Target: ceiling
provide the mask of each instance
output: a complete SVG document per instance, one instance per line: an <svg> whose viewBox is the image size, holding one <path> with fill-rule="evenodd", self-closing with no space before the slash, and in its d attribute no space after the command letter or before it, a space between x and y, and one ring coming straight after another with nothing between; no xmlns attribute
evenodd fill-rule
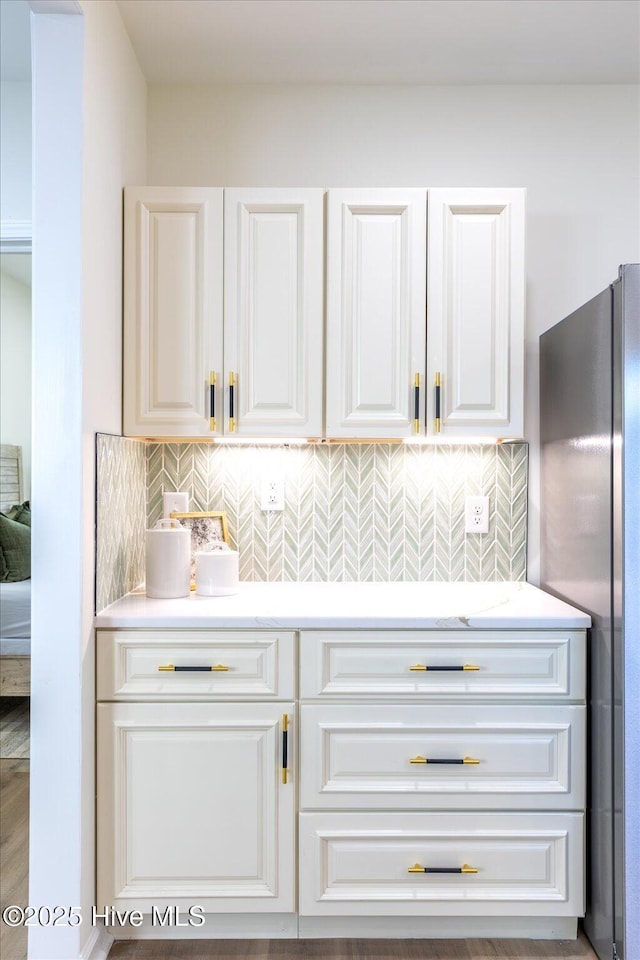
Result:
<svg viewBox="0 0 640 960"><path fill-rule="evenodd" d="M569 84L639 82L639 0L117 0L144 74L151 83L270 83Z"/></svg>

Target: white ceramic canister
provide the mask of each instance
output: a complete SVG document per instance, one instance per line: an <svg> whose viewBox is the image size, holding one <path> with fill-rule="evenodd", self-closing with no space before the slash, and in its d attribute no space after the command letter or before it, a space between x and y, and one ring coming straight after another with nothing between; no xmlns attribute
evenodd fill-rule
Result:
<svg viewBox="0 0 640 960"><path fill-rule="evenodd" d="M189 596L190 588L191 532L174 519L165 518L158 521L154 528L146 531L146 595L151 598L169 599Z"/></svg>
<svg viewBox="0 0 640 960"><path fill-rule="evenodd" d="M196 594L204 596L225 596L237 593L239 589L239 559L238 552L231 550L226 544L213 541L207 544L204 550L196 552Z"/></svg>

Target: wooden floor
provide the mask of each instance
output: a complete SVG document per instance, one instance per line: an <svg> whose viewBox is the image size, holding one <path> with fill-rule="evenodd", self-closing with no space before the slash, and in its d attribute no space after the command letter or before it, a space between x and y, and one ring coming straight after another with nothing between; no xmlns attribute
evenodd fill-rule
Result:
<svg viewBox="0 0 640 960"><path fill-rule="evenodd" d="M29 765L27 760L0 759L0 904L2 908L14 904L26 907L28 900L28 833L29 773L23 769L13 769L16 763ZM0 921L0 957L4 960L25 960L27 953L27 933L25 928L10 928Z"/></svg>
<svg viewBox="0 0 640 960"><path fill-rule="evenodd" d="M487 939L445 940L371 940L359 939L311 940L215 941L211 940L169 941L146 940L117 942L109 952L109 960L598 960L585 938L576 941L510 940Z"/></svg>
<svg viewBox="0 0 640 960"><path fill-rule="evenodd" d="M29 711L30 701L29 697L0 697L0 759L5 760L10 759L14 761L10 769L29 771ZM4 770L10 768L6 764Z"/></svg>

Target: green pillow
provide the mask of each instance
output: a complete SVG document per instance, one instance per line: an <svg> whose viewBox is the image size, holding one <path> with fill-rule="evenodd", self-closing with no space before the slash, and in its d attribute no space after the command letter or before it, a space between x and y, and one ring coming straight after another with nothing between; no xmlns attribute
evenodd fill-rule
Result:
<svg viewBox="0 0 640 960"><path fill-rule="evenodd" d="M10 519L28 526L31 526L31 517L30 502L26 501L19 505L13 505L6 515Z"/></svg>
<svg viewBox="0 0 640 960"><path fill-rule="evenodd" d="M17 522L0 513L0 582L13 582L22 581L30 578L31 573L30 566L31 528L23 523Z"/></svg>

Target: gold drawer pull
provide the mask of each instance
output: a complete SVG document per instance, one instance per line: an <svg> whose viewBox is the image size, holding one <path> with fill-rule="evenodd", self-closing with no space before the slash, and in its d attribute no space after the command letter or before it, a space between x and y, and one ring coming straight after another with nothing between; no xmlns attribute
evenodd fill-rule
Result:
<svg viewBox="0 0 640 960"><path fill-rule="evenodd" d="M480 763L480 760L466 756L462 759L458 758L446 759L435 759L425 758L419 755L409 760L410 764L435 764L456 765L467 764L476 765Z"/></svg>
<svg viewBox="0 0 640 960"><path fill-rule="evenodd" d="M441 376L440 372L436 372L435 375L435 433L441 433L441 390L442 392Z"/></svg>
<svg viewBox="0 0 640 960"><path fill-rule="evenodd" d="M425 873L448 874L478 874L478 869L470 866L467 864L463 864L462 867L426 867L417 863L407 869L409 873Z"/></svg>
<svg viewBox="0 0 640 960"><path fill-rule="evenodd" d="M431 666L420 664L416 664L409 667L410 671L456 672L461 671L480 671L480 666L470 664L456 665L446 665L442 666L438 665Z"/></svg>
<svg viewBox="0 0 640 960"><path fill-rule="evenodd" d="M230 669L227 665L219 664L208 666L176 666L172 664L158 665L158 671L165 672L226 672Z"/></svg>
<svg viewBox="0 0 640 960"><path fill-rule="evenodd" d="M282 784L288 784L288 779L289 766L288 763L288 741L289 719L287 714L282 714L282 757L281 780Z"/></svg>

